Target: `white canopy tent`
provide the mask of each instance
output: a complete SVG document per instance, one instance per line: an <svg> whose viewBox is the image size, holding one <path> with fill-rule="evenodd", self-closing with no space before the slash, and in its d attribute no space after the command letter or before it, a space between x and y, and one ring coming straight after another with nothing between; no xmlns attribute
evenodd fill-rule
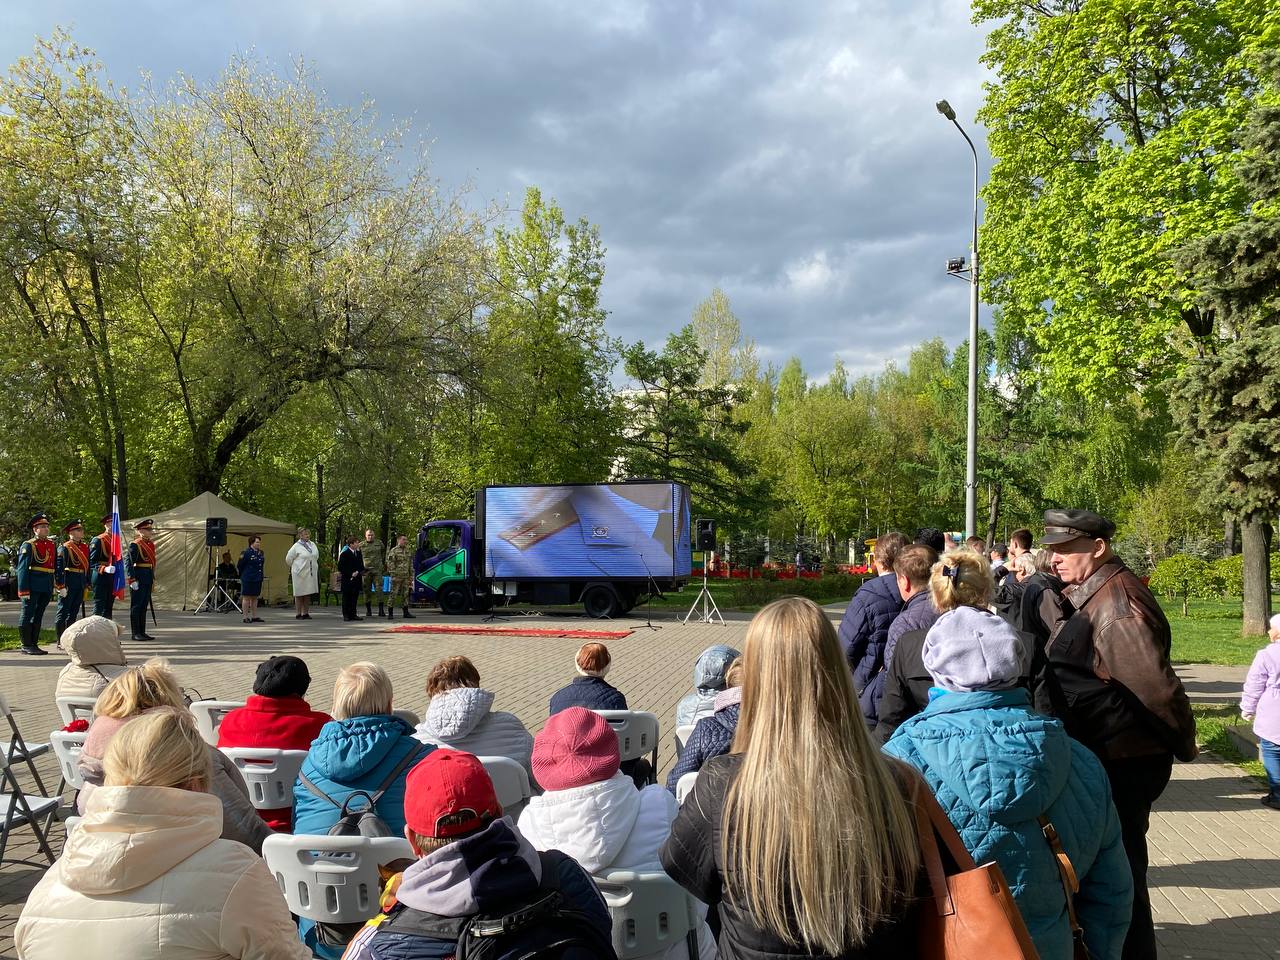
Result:
<svg viewBox="0 0 1280 960"><path fill-rule="evenodd" d="M290 596L290 581L284 557L294 540L296 527L292 524L253 515L226 502L214 494L205 492L167 512L149 515L154 522L153 535L156 545L156 578L152 599L157 607L193 608L200 603L210 586L210 548L205 546L205 525L208 518L227 518L227 546L214 549L214 565L223 551L230 551L233 564L247 546L247 536L254 534L261 536L265 560L265 578L262 594L263 603L287 600ZM126 540L133 537L132 524L143 516L124 522Z"/></svg>

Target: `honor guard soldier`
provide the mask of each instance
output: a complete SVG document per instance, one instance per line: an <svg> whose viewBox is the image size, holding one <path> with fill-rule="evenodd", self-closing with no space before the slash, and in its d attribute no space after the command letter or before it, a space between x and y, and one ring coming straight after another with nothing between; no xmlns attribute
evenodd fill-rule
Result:
<svg viewBox="0 0 1280 960"><path fill-rule="evenodd" d="M24 542L19 549L17 564L17 587L21 605L19 630L22 654L41 656L48 653L38 645L44 612L53 595L56 569L56 544L48 537L49 523L48 516L42 513L32 518L29 525L35 536Z"/></svg>
<svg viewBox="0 0 1280 960"><path fill-rule="evenodd" d="M93 614L112 619L115 594L115 559L112 544L112 533L113 515L109 514L101 518L104 531L92 539L89 549L90 576L94 601Z"/></svg>
<svg viewBox="0 0 1280 960"><path fill-rule="evenodd" d="M371 601L375 593L379 595L378 616L385 616L385 609L383 587L383 577L386 572L384 550L384 545L372 529L366 529L364 542L360 546L365 570L364 579L366 617L372 617Z"/></svg>
<svg viewBox="0 0 1280 960"><path fill-rule="evenodd" d="M89 547L84 541L84 525L78 518L65 525L62 533L68 538L58 547L55 577L55 588L59 598L55 624L55 630L59 645L64 629L77 620L84 601L89 575Z"/></svg>
<svg viewBox="0 0 1280 960"><path fill-rule="evenodd" d="M129 545L125 560L126 579L130 590L130 619L133 641L148 641L156 639L145 631L146 615L151 599L156 559L156 548L151 538L154 525L152 519L144 519L134 524L138 535Z"/></svg>
<svg viewBox="0 0 1280 960"><path fill-rule="evenodd" d="M408 607L408 601L411 596L413 580L413 549L408 545L406 535L400 534L395 545L386 552L386 568L392 579L391 592L387 599L388 605L388 617L394 620L394 610L397 604L401 605L404 618L414 618Z"/></svg>

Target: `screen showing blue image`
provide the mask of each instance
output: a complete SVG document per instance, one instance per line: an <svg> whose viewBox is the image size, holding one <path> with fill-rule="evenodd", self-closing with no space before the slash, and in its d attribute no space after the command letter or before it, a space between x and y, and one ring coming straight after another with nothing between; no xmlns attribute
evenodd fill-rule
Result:
<svg viewBox="0 0 1280 960"><path fill-rule="evenodd" d="M673 483L621 483L615 484L523 487L489 487L484 490L485 575L490 578L544 579L596 577L671 578L691 575L690 501L688 487Z"/></svg>

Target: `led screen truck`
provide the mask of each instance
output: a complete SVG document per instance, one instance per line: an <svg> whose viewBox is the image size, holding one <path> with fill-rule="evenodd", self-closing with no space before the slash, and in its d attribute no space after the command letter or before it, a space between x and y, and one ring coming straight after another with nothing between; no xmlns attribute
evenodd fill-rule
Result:
<svg viewBox="0 0 1280 960"><path fill-rule="evenodd" d="M691 576L692 554L689 487L675 482L628 481L615 483L485 487L476 493L476 521L446 520L429 522L420 529L414 561L415 599L436 601L447 614L485 611L496 605L582 605L589 617L606 618L625 613L649 595L680 588Z"/></svg>

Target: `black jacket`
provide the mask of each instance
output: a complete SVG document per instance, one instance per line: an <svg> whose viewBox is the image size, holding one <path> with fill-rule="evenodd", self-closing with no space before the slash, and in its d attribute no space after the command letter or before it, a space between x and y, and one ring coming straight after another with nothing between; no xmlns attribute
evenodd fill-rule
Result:
<svg viewBox="0 0 1280 960"><path fill-rule="evenodd" d="M922 655L927 628L906 632L899 638L895 646L879 706L878 723L874 731L874 739L883 744L904 721L923 711L928 702L928 691L933 685L932 677L924 667Z"/></svg>
<svg viewBox="0 0 1280 960"><path fill-rule="evenodd" d="M336 568L340 575L341 588L347 590L358 589L361 583L360 575L364 573L365 567L362 554L357 550L343 549L339 554L336 564Z"/></svg>
<svg viewBox="0 0 1280 960"><path fill-rule="evenodd" d="M626 698L619 690L600 677L590 676L577 676L568 685L556 691L551 697L549 707L549 716L576 705L591 710L628 710Z"/></svg>
<svg viewBox="0 0 1280 960"><path fill-rule="evenodd" d="M776 960L793 957L825 957L798 946L790 946L756 924L753 917L725 897L720 856L723 808L727 790L741 763L740 753L713 758L702 767L693 790L681 806L670 835L659 853L664 870L695 897L708 905L719 905L721 930L717 946L720 960ZM901 915L880 926L865 945L839 953L840 960L914 960L916 956L916 927L911 906L905 904Z"/></svg>

